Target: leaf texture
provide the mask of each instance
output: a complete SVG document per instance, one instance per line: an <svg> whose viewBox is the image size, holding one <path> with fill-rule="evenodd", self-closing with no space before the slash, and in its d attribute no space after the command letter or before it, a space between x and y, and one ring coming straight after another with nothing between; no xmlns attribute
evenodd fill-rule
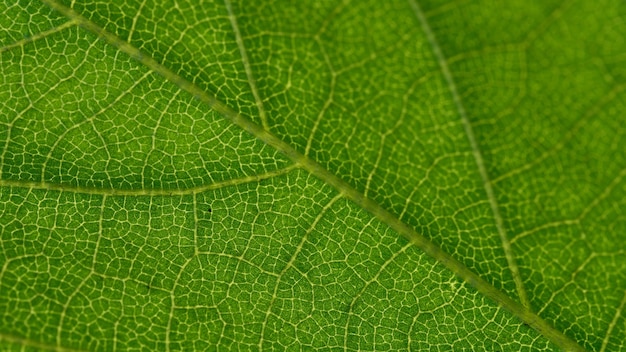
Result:
<svg viewBox="0 0 626 352"><path fill-rule="evenodd" d="M626 4L612 1L324 1L210 2L141 0L124 2L43 0L0 3L0 101L0 343L5 350L107 351L112 350L546 350L620 351L626 349L626 165L624 115L626 108Z"/></svg>

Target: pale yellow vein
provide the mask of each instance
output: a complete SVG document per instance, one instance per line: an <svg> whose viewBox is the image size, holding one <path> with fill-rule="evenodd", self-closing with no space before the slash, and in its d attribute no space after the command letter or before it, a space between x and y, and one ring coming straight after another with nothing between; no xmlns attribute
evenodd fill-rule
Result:
<svg viewBox="0 0 626 352"><path fill-rule="evenodd" d="M625 290L623 298L619 306L616 311L615 315L610 323L608 328L604 339L603 340L600 352L602 352L606 351L611 334L617 324L617 322L621 316L623 310L626 305L626 292Z"/></svg>
<svg viewBox="0 0 626 352"><path fill-rule="evenodd" d="M486 169L483 157L477 142L473 128L462 103L453 78L444 55L419 5L416 0L408 0L414 11L431 46L434 54L440 66L443 75L447 84L458 113L463 123L466 134L489 202L507 262L516 286L520 301L524 307L529 308L530 304L526 293L510 242L506 233L499 207L490 178Z"/></svg>
<svg viewBox="0 0 626 352"><path fill-rule="evenodd" d="M74 26L78 23L76 20L71 19L71 20L51 29L38 33L23 39L17 41L11 44L1 47L0 48L0 54L6 51L12 50L12 49L25 46L25 45L36 41L44 38L51 35L62 31L67 28Z"/></svg>
<svg viewBox="0 0 626 352"><path fill-rule="evenodd" d="M378 204L365 196L346 182L317 163L300 153L287 143L260 126L252 122L193 83L185 79L147 55L143 55L139 50L118 37L85 18L72 9L65 6L54 0L40 0L44 3L69 18L77 20L82 27L100 37L118 49L159 74L213 109L229 121L285 155L308 172L324 181L359 206L400 234L408 239L420 249L446 267L459 277L477 289L477 291L501 305L514 315L562 348L571 351L582 351L582 348L539 316L508 296L465 266L465 265L440 248Z"/></svg>
<svg viewBox="0 0 626 352"><path fill-rule="evenodd" d="M128 35L127 40L130 44L132 37L136 29L136 24L147 1L143 0L140 5L133 19L132 23L131 28Z"/></svg>
<svg viewBox="0 0 626 352"><path fill-rule="evenodd" d="M298 165L290 165L284 168L260 174L231 179L200 186L183 189L125 189L103 188L52 183L48 182L39 182L15 180L0 180L0 187L12 187L38 190L57 191L88 194L95 195L122 196L177 196L190 195L242 184L257 182L279 176L285 174L298 167Z"/></svg>
<svg viewBox="0 0 626 352"><path fill-rule="evenodd" d="M274 286L271 300L268 306L262 326L258 346L259 350L263 350L262 344L268 320L275 302L278 297L277 294L282 279L288 270L293 267L294 264L304 245L308 239L310 234L317 226L320 221L331 207L340 199L344 196L340 193L328 201L324 207L320 211L307 230L306 230L296 248L289 261L280 272Z"/></svg>
<svg viewBox="0 0 626 352"><path fill-rule="evenodd" d="M170 339L172 322L173 320L175 307L175 298L176 300L175 294L176 288L181 278L187 267L191 262L198 257L195 255L187 259L187 260L182 266L175 280L171 291L170 292L170 310L168 316L168 320L166 325L165 336L165 340L166 352L169 352L171 349L171 343ZM195 195L194 198L195 201Z"/></svg>
<svg viewBox="0 0 626 352"><path fill-rule="evenodd" d="M26 338L11 335L6 333L0 332L0 341L4 341L10 343L22 346L31 347L36 349L52 351L61 352L85 352L82 350L74 349L57 346L52 346L42 342L36 341Z"/></svg>
<svg viewBox="0 0 626 352"><path fill-rule="evenodd" d="M107 195L102 196L98 224L98 236L94 250L91 267L89 273L85 276L68 297L62 309L57 327L56 343L59 348L62 342L62 330L67 311L72 301L95 272L96 260L103 233L103 227L104 213L106 206Z"/></svg>
<svg viewBox="0 0 626 352"><path fill-rule="evenodd" d="M375 282L378 282L380 276L392 262L394 262L399 256L407 251L409 247L413 245L411 242L409 242L397 251L392 254L380 267L373 277L365 283L361 289L353 298L349 305L348 311L348 315L344 327L344 351L348 351L348 334L350 319L353 313L354 307L356 303L370 285Z"/></svg>
<svg viewBox="0 0 626 352"><path fill-rule="evenodd" d="M45 160L42 166L41 177L41 182L45 182L46 171L48 163L51 159L53 154L58 146L70 132L79 128L86 123L93 123L93 120L98 116L102 114L111 108L129 94L145 79L154 72L147 71L129 87L115 98L115 99L89 117L71 127L64 130L55 141L46 155ZM94 127L95 133L99 135L98 129ZM106 143L103 143L105 150L107 147ZM103 140L101 135L99 139ZM107 149L107 154L110 154Z"/></svg>
<svg viewBox="0 0 626 352"><path fill-rule="evenodd" d="M269 130L269 126L266 114L261 97L258 90L257 85L252 72L252 68L247 53L241 32L236 17L232 8L231 0L224 0L233 31L235 35L236 42L239 49L247 79L255 100L262 126L265 130Z"/></svg>

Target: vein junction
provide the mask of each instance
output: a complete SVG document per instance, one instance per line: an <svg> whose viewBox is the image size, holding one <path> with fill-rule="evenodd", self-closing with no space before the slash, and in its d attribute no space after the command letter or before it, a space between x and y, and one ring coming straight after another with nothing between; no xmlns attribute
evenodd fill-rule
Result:
<svg viewBox="0 0 626 352"><path fill-rule="evenodd" d="M424 252L435 259L465 281L471 284L481 293L498 303L558 345L569 350L581 350L578 345L537 315L496 288L412 228L401 221L395 216L346 182L271 133L265 128L254 123L194 84L152 58L142 53L135 47L80 15L73 10L53 0L41 0L46 4L90 32L94 33L119 50L128 55L207 105L233 123L291 159L294 165L304 169L333 187L344 197L350 200L405 237ZM476 159L480 169L482 157ZM38 184L42 187L55 187L52 185ZM33 184L26 184L27 188L38 186ZM489 193L489 183L485 182L488 195ZM468 133L468 138L473 139L473 133ZM77 188L76 191L83 191Z"/></svg>

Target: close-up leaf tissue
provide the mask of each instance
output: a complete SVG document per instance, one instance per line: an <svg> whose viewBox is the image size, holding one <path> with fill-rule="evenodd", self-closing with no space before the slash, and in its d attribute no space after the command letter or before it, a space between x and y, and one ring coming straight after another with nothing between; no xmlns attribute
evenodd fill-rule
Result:
<svg viewBox="0 0 626 352"><path fill-rule="evenodd" d="M0 351L114 352L120 351L626 351L626 2L613 0L214 0L0 0Z"/></svg>

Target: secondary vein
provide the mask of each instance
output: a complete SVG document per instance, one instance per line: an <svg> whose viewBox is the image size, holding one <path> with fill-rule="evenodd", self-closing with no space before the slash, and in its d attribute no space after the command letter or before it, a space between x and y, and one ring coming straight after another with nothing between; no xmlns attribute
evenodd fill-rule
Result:
<svg viewBox="0 0 626 352"><path fill-rule="evenodd" d="M77 24L77 22L73 20L69 20L69 21L62 24L58 26L42 32L33 35L17 41L11 44L6 45L0 48L0 53L11 50L18 47L22 47L28 44L47 37L53 34L60 32Z"/></svg>
<svg viewBox="0 0 626 352"><path fill-rule="evenodd" d="M222 188L260 181L268 179L285 174L297 168L299 165L290 165L284 168L260 174L225 180L205 185L183 189L127 189L103 188L84 186L77 186L45 182L36 182L16 180L4 180L0 179L0 187L11 187L55 191L60 191L95 195L114 196L177 196L192 195Z"/></svg>
<svg viewBox="0 0 626 352"><path fill-rule="evenodd" d="M505 230L502 217L499 210L499 206L493 190L493 186L485 166L483 157L477 142L473 129L459 95L453 78L439 44L426 19L424 14L416 0L408 0L425 33L440 67L451 94L458 113L461 119L486 193L492 212L508 265L513 277L520 300L523 306L529 308L530 304L524 286L513 252L511 245Z"/></svg>
<svg viewBox="0 0 626 352"><path fill-rule="evenodd" d="M236 38L236 42L239 49L247 79L256 103L262 125L264 129L269 130L269 126L262 99L261 99L252 71L250 63L238 23L235 15L232 9L232 5L230 0L224 0L228 13L229 18Z"/></svg>
<svg viewBox="0 0 626 352"><path fill-rule="evenodd" d="M162 76L200 101L206 104L225 118L268 145L274 148L286 156L298 165L334 188L343 195L406 238L428 255L434 258L462 279L473 286L482 294L501 305L517 317L563 349L570 351L582 351L581 347L540 317L518 302L514 300L472 271L459 261L447 253L371 199L367 198L360 192L345 181L306 156L261 126L251 121L193 83L187 80L151 57L143 54L140 50L94 23L84 17L72 9L54 0L40 0L45 4L72 20L76 21L85 29L100 37L110 44Z"/></svg>

